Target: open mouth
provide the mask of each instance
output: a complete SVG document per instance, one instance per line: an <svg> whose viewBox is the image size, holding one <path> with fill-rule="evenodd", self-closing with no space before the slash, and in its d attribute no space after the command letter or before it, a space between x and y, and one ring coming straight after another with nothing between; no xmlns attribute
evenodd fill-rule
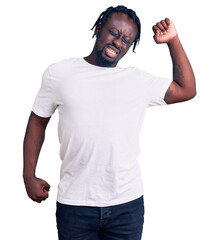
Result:
<svg viewBox="0 0 219 240"><path fill-rule="evenodd" d="M119 53L119 51L113 47L109 46L107 46L106 49L106 55L111 58L115 58Z"/></svg>

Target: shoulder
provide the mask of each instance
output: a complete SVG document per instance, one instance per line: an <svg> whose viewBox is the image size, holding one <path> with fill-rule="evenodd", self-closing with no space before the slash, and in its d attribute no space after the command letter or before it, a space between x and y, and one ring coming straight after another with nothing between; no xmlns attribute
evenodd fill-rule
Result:
<svg viewBox="0 0 219 240"><path fill-rule="evenodd" d="M68 58L70 59L66 59L50 64L48 67L49 70L55 72L61 72L59 71L63 72L63 70L65 70L75 64L79 59L80 58Z"/></svg>
<svg viewBox="0 0 219 240"><path fill-rule="evenodd" d="M79 60L79 58L70 58L68 59L62 60L51 64L47 67L44 73L44 75L50 76L52 78L56 79L60 79L64 77L69 75L73 71L75 67L77 67Z"/></svg>
<svg viewBox="0 0 219 240"><path fill-rule="evenodd" d="M155 80L153 79L157 78L156 76L148 72L137 67L128 67L127 69L130 73L132 72L135 76L136 79L141 79L141 80L149 82Z"/></svg>

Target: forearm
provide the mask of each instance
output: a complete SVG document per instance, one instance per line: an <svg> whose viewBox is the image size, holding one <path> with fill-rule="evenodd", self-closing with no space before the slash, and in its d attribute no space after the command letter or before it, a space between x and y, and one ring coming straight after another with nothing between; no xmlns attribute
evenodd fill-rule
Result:
<svg viewBox="0 0 219 240"><path fill-rule="evenodd" d="M40 128L38 132L34 131L34 132L31 131L31 127L28 127L24 140L24 144L23 148L24 148L23 152L24 156L24 161L23 176L26 177L30 177L35 176L35 172L39 154L43 143L44 141L45 134L40 130Z"/></svg>
<svg viewBox="0 0 219 240"><path fill-rule="evenodd" d="M36 177L35 172L40 151L44 141L46 127L48 123L50 118L42 118L36 115L32 112L29 119L24 139L23 146L23 156L24 160L23 171L23 176L26 190L29 197L34 201L39 203L47 199L50 186L46 181Z"/></svg>
<svg viewBox="0 0 219 240"><path fill-rule="evenodd" d="M35 172L40 151L44 141L45 137L45 133L46 125L41 123L39 120L41 118L37 118L33 113L30 116L25 135L23 145L23 158L24 162L23 167L23 177L26 178L35 177Z"/></svg>
<svg viewBox="0 0 219 240"><path fill-rule="evenodd" d="M169 49L173 64L173 81L175 81L183 90L188 92L188 95L195 95L196 93L195 77L190 63L189 60L177 35L174 39L171 40L168 44Z"/></svg>

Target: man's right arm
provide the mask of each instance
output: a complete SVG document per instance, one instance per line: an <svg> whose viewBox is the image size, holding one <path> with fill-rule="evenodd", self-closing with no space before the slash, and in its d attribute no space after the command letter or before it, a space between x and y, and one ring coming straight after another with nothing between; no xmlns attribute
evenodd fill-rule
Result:
<svg viewBox="0 0 219 240"><path fill-rule="evenodd" d="M38 116L32 112L31 112L28 123L24 139L23 146L23 159L24 157L23 174L24 182L28 196L34 201L39 203L47 199L50 186L47 182L43 180L36 177L35 174L36 167L40 151L44 141L45 135L45 131L50 118L43 118Z"/></svg>

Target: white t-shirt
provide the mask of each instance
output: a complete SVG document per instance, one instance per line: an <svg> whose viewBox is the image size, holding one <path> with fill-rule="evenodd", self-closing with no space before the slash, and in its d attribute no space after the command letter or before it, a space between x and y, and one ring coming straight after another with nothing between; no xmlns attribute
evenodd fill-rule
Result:
<svg viewBox="0 0 219 240"><path fill-rule="evenodd" d="M60 156L62 160L62 164L57 199L60 203L73 205L96 206L102 207L115 205L131 201L143 195L143 185L138 161L136 158L140 154L139 143L139 133L143 122L146 109L150 106L166 104L163 99L166 92L172 80L163 78L158 78L134 67L122 68L117 66L112 68L104 67L99 67L88 63L82 58L72 58L50 65L46 70L43 76L41 88L36 98L32 109L35 114L42 117L50 117L57 107L59 112L59 121L58 132L60 144Z"/></svg>

